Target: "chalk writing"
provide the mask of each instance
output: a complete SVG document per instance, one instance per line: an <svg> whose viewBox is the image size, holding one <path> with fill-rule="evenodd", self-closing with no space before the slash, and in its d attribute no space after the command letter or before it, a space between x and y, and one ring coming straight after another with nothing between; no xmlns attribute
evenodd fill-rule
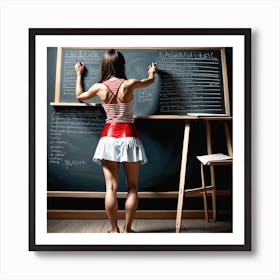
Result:
<svg viewBox="0 0 280 280"><path fill-rule="evenodd" d="M173 59L175 58L192 59L209 60L218 61L217 57L214 57L213 52L191 51L165 51L161 52L160 51L158 58L161 59L171 58Z"/></svg>
<svg viewBox="0 0 280 280"><path fill-rule="evenodd" d="M222 89L221 66L217 54L211 51L167 51L159 53L157 60L160 71L161 84L160 93L160 113L176 113L183 114L190 111L195 112L205 111L203 112L222 113L223 111L223 101L221 93Z"/></svg>
<svg viewBox="0 0 280 280"><path fill-rule="evenodd" d="M83 144L83 136L85 141L91 138L98 138L104 126L105 120L104 113L101 108L82 108L72 109L67 108L52 112L50 116L48 126L49 126L48 143L48 164L60 166L64 165L67 171L71 167L82 166L85 162L79 159L73 159L66 158L71 151L77 149L78 151ZM79 142L75 141L78 136Z"/></svg>
<svg viewBox="0 0 280 280"><path fill-rule="evenodd" d="M151 92L141 91L143 92L138 93L138 102L141 103L148 102L152 102L152 96Z"/></svg>

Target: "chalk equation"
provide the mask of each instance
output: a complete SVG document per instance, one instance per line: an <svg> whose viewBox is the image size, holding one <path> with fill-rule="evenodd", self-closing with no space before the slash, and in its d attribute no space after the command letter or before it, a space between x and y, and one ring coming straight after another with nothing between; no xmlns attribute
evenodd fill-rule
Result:
<svg viewBox="0 0 280 280"><path fill-rule="evenodd" d="M84 160L70 159L64 159L63 163L65 164L66 170L69 170L70 167L80 167L84 165L85 163L85 161Z"/></svg>
<svg viewBox="0 0 280 280"><path fill-rule="evenodd" d="M142 104L143 103L148 102L152 102L152 94L151 92L143 91L139 93L138 94L138 102Z"/></svg>

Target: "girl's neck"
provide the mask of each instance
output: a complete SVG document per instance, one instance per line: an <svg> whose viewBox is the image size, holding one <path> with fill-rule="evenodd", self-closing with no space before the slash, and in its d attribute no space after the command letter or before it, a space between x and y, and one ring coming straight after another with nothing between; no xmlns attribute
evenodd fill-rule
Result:
<svg viewBox="0 0 280 280"><path fill-rule="evenodd" d="M116 76L112 76L107 80L114 81L119 79L120 78L114 77Z"/></svg>

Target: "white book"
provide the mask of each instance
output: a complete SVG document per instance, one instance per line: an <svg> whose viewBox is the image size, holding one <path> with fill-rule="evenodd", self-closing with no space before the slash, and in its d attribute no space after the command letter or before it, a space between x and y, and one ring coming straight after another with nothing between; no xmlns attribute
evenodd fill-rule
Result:
<svg viewBox="0 0 280 280"><path fill-rule="evenodd" d="M226 114L222 114L208 113L187 113L187 115L197 117L215 117L222 116L226 117L227 116Z"/></svg>
<svg viewBox="0 0 280 280"><path fill-rule="evenodd" d="M197 156L198 161L199 160L205 165L210 161L214 161L227 160L231 160L232 158L233 157L220 153L216 153L218 154L211 154L207 155Z"/></svg>

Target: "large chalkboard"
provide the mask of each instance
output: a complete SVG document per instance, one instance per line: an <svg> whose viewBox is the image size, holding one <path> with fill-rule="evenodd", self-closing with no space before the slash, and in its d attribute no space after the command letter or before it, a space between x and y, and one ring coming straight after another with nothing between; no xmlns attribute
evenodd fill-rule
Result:
<svg viewBox="0 0 280 280"><path fill-rule="evenodd" d="M124 55L126 62L126 73L129 78L141 79L147 77L147 66L152 62L156 62L159 70L154 84L144 89L137 89L135 92L135 115L150 115L165 114L185 115L189 113L208 113L225 114L230 115L227 72L226 67L226 56L224 48L211 48L207 49L189 48L184 49L119 49ZM55 103L76 103L75 92L76 74L75 76L74 65L77 60L85 63L86 67L84 78L84 88L87 89L92 85L98 81L102 57L106 49L96 49L58 48L57 59ZM101 103L100 99L96 97L86 102L93 103Z"/></svg>
<svg viewBox="0 0 280 280"><path fill-rule="evenodd" d="M58 61L59 48L49 47L47 61L48 86L47 91L47 109L48 114L47 121L47 158L48 190L56 190L65 191L69 190L90 191L105 191L105 185L102 167L93 162L92 158L106 118L102 106L54 106L50 105L56 98L58 69L57 65L65 64ZM139 182L139 191L151 190L156 191L178 190L181 162L184 127L184 122L180 120L140 119L136 119L136 125L147 153L148 163L141 167ZM179 72L168 74L167 65L171 67L169 62L165 65L163 61L169 53L174 61L175 52L180 54L180 50L147 50L149 57L143 62L138 58L139 66L133 75L135 78L147 75L143 69L151 62L158 62L160 70L156 83L138 96L134 94L137 101L138 115L154 113L158 113L159 107L171 109L165 98L172 92L174 96L178 97L175 89L171 87L169 92L163 86L168 78L170 82L175 76L178 87ZM200 167L195 165L195 156L206 152L204 128L200 122L192 122L191 136L189 146L186 185L200 185L199 169L192 170ZM60 86L60 104L64 102L77 103L74 92L67 87ZM75 61L68 64L70 74L66 74L66 68L60 72L60 84L69 75L69 85L75 78L74 65ZM90 74L92 71L86 59L82 60L87 64L88 72L85 77L85 81L92 79L87 86L98 78L97 69L93 79ZM124 171L121 167L120 174L120 191L126 191ZM219 129L213 134L225 143L220 134ZM82 57L71 57L79 51L74 50L70 57L75 60ZM180 113L176 107L167 113ZM219 54L220 50L213 50L213 56ZM127 62L127 70L132 70L132 66ZM203 51L196 51L196 55L202 55ZM131 51L123 51L126 56ZM181 91L181 95L188 94ZM163 110L160 114L167 114ZM139 75L140 69L144 72ZM218 74L221 75L221 67ZM205 53L210 54L208 49ZM133 56L135 62L137 57ZM100 50L100 55L104 52ZM219 152L223 152L219 147ZM173 65L174 70L176 65Z"/></svg>

